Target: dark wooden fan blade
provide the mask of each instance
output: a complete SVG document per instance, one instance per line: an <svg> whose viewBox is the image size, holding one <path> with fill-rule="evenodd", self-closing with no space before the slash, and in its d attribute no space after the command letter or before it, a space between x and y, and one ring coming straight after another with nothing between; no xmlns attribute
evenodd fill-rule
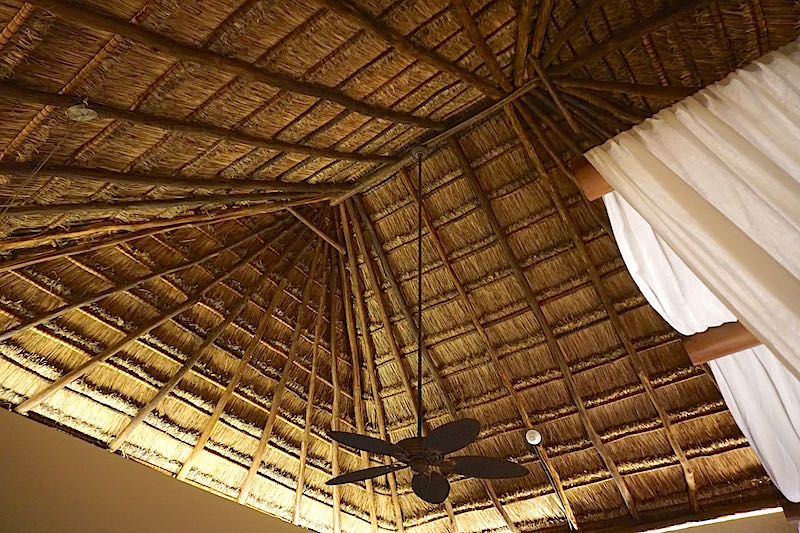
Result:
<svg viewBox="0 0 800 533"><path fill-rule="evenodd" d="M327 433L331 439L341 444L357 450L361 450L373 453L399 458L405 455L404 450L396 445L377 439L367 436L354 433L344 432L334 432L332 431Z"/></svg>
<svg viewBox="0 0 800 533"><path fill-rule="evenodd" d="M501 479L517 477L521 477L529 474L528 470L521 465L497 458L478 456L458 456L449 458L453 464L451 471L465 476L486 479Z"/></svg>
<svg viewBox="0 0 800 533"><path fill-rule="evenodd" d="M406 466L401 464L394 464L392 465L373 467L356 471L338 476L331 479L326 482L326 485L337 485L356 482L381 476L402 468L406 468Z"/></svg>
<svg viewBox="0 0 800 533"><path fill-rule="evenodd" d="M451 453L465 447L474 442L480 432L481 426L478 420L468 418L447 423L432 430L423 440L423 444L426 448L436 450L443 454Z"/></svg>
<svg viewBox="0 0 800 533"><path fill-rule="evenodd" d="M412 481L412 488L415 494L423 500L429 503L436 504L440 504L446 500L450 491L450 485L446 478L440 473L436 471L432 471L428 474L414 474Z"/></svg>

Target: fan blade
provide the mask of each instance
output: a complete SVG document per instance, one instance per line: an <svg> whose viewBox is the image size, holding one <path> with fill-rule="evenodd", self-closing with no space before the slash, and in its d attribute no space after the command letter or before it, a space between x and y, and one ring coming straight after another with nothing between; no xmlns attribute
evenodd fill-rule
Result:
<svg viewBox="0 0 800 533"><path fill-rule="evenodd" d="M474 442L480 432L481 426L479 420L470 418L453 421L438 427L431 431L423 440L423 447L430 449L435 450L444 455L461 449Z"/></svg>
<svg viewBox="0 0 800 533"><path fill-rule="evenodd" d="M407 466L400 464L389 465L367 468L338 476L331 479L326 482L326 485L337 485L356 482L378 477L403 468Z"/></svg>
<svg viewBox="0 0 800 533"><path fill-rule="evenodd" d="M528 470L521 465L497 458L478 456L459 456L449 458L453 464L451 471L465 476L486 479L501 479L525 476L529 474Z"/></svg>
<svg viewBox="0 0 800 533"><path fill-rule="evenodd" d="M336 432L332 431L327 434L332 439L339 443L354 449L397 458L401 458L406 455L403 449L391 443L367 436L354 433L344 432Z"/></svg>
<svg viewBox="0 0 800 533"><path fill-rule="evenodd" d="M440 504L446 500L450 491L450 485L446 478L440 473L436 471L432 471L428 474L414 474L412 481L412 488L415 494L423 500L429 503L436 504Z"/></svg>

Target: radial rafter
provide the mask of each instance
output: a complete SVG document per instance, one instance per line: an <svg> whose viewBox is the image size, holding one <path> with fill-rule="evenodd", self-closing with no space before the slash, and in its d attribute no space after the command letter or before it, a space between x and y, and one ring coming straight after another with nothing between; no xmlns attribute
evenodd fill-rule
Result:
<svg viewBox="0 0 800 533"><path fill-rule="evenodd" d="M257 68L241 60L226 57L213 52L184 44L147 29L87 8L79 7L63 0L35 0L31 3L48 11L59 17L102 31L121 35L170 54L180 59L195 62L208 67L222 69L232 74L244 76L275 87L334 102L352 111L373 117L430 128L438 128L441 124L404 113L375 107L352 98L338 91L319 85L294 80L289 77Z"/></svg>

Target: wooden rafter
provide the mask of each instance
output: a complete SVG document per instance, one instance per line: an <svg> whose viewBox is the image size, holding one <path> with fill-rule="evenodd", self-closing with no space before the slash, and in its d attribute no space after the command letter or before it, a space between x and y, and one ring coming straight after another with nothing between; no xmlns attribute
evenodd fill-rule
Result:
<svg viewBox="0 0 800 533"><path fill-rule="evenodd" d="M355 246L352 240L352 234L360 235L349 226L348 211L352 212L352 205L350 199L343 204L339 205L341 225L344 233L348 256L351 257L351 276L359 276ZM356 307L359 317L359 321L362 325L363 336L370 337L369 325L363 293L360 288L359 282L353 282L353 289L359 291L360 297L356 297ZM411 406L412 413L417 417L416 398L410 386L402 388ZM452 531L458 531L451 502L446 500L445 505L450 521ZM428 423L423 419L422 424L423 434L427 434L430 430ZM362 235L359 247L366 253ZM377 370L373 361L373 377L377 379ZM393 333L389 332L386 337L394 341ZM370 344L371 348L369 354L374 354L374 345ZM364 342L373 343L371 338ZM381 403L377 397L375 403ZM365 261L370 258L364 257Z"/></svg>
<svg viewBox="0 0 800 533"><path fill-rule="evenodd" d="M230 244L220 248L193 261L162 269L129 282L122 283L99 293L88 295L77 301L59 307L30 319L0 332L0 342L4 341L21 332L53 320L70 311L87 306L109 297L126 292L142 284L179 272L208 261L226 252L245 245L269 232L279 235L283 230L276 232L275 228L268 228L244 237ZM294 231L295 226L284 231Z"/></svg>
<svg viewBox="0 0 800 533"><path fill-rule="evenodd" d="M528 52L531 24L533 20L533 15L535 4L534 0L522 0L518 9L517 24L517 35L514 58L512 78L514 86L519 86L524 79L525 71L525 62ZM540 21L537 19L536 27L540 26ZM552 0L544 0L544 3L550 3ZM470 14L469 19L474 20ZM481 37L481 41L485 40Z"/></svg>
<svg viewBox="0 0 800 533"><path fill-rule="evenodd" d="M511 267L518 284L524 295L527 304L540 326L545 337L553 359L558 365L570 396L577 408L579 416L592 443L605 464L621 495L626 506L633 517L638 520L639 515L634 499L620 473L616 464L595 429L588 414L585 404L579 393L567 361L531 287L529 282L518 262L505 235L504 230L493 210L487 196L480 185L459 142L453 138L450 142L450 149L461 165L463 175L481 206L482 210L495 234L496 240L506 261Z"/></svg>
<svg viewBox="0 0 800 533"><path fill-rule="evenodd" d="M176 479L185 479L190 471L194 463L206 445L215 426L221 417L227 404L233 396L244 372L248 366L252 357L262 340L267 328L273 319L273 315L288 283L287 274L291 272L300 260L311 241L309 241L304 247L295 253L289 263L264 312L260 314L260 318L255 332L227 385L225 390L218 400L210 417L206 422L201 433L190 454L181 466L176 475ZM272 270L266 269L259 280L254 286L256 294L265 287ZM314 387L313 379L309 387ZM276 264L275 269L280 265Z"/></svg>
<svg viewBox="0 0 800 533"><path fill-rule="evenodd" d="M358 272L356 259L353 254L349 254L349 276L345 267L343 258L339 258L339 268L342 275L342 284L344 296L343 300L346 306L350 305L355 308L355 319L348 323L348 334L351 338L351 350L356 350L357 343L355 321L357 320L362 333L361 338L361 345L366 365L371 391L375 405L378 428L381 439L388 440L388 435L386 427L384 404L380 394L377 371L374 360L374 345L369 330L366 317L366 311L359 276L353 273ZM396 526L399 533L404 533L404 527L402 511L397 492L396 473L393 471L388 474L389 485ZM384 456L383 461L384 465L390 465L390 459ZM349 313L352 318L353 312L352 308ZM352 288L352 299L350 288Z"/></svg>
<svg viewBox="0 0 800 533"><path fill-rule="evenodd" d="M327 286L320 293L320 297L317 306L317 314L314 327L314 339L312 347L312 367L307 396L307 403L305 411L305 420L300 450L295 497L292 516L292 523L297 525L300 517L302 497L305 489L305 473L309 442L311 437L312 416L314 409L314 399L316 391L316 381L319 365L319 345L322 333L322 317L324 313L326 298L328 294ZM328 258L328 246L324 249L322 265L326 265ZM262 316L262 322L266 319Z"/></svg>
<svg viewBox="0 0 800 533"><path fill-rule="evenodd" d="M347 210L340 210L340 216L347 231L353 231L367 271L367 278L372 289L374 297L384 329L384 334L388 343L403 386L408 396L411 400L411 410L417 417L419 413L415 401L416 395L409 376L403 356L400 350L391 325L391 320L378 279L377 271L370 255L362 232L356 222L355 211L352 205L352 200L347 200L344 204ZM348 220L352 220L352 224L348 224Z"/></svg>
<svg viewBox="0 0 800 533"><path fill-rule="evenodd" d="M563 75L569 73L617 50L623 46L655 31L662 27L680 19L709 4L710 0L684 0L672 6L665 8L660 12L636 24L622 30L605 42L590 49L587 53L567 62L557 65L550 70L551 75Z"/></svg>
<svg viewBox="0 0 800 533"><path fill-rule="evenodd" d="M100 119L120 120L137 124L154 127L164 130L209 137L271 150L302 154L307 156L346 160L382 162L388 159L384 156L351 152L345 152L267 138L222 127L144 113L139 111L131 111L92 101L87 101L87 106L98 113ZM0 82L0 97L30 103L61 108L68 108L76 103L75 96L50 93L33 88L20 86L11 82Z"/></svg>
<svg viewBox="0 0 800 533"><path fill-rule="evenodd" d="M586 0L572 15L567 22L553 39L547 51L541 61L543 67L547 68L557 57L560 50L567 42L589 18L594 10L611 0Z"/></svg>
<svg viewBox="0 0 800 533"><path fill-rule="evenodd" d="M109 449L116 451L127 439L131 434L172 391L206 352L206 351L227 328L242 312L256 291L260 287L260 283L253 283L237 300L236 304L228 313L225 319L207 333L202 343L175 374L160 388L156 395L143 406L123 429L109 444ZM294 331L295 335L299 336L301 328L298 324ZM306 301L300 311L305 310ZM292 355L290 351L290 360Z"/></svg>
<svg viewBox="0 0 800 533"><path fill-rule="evenodd" d="M576 223L563 199L553 184L548 173L536 156L532 153L532 158L536 164L541 177L542 186L554 204L592 283L592 287L598 296L607 314L613 330L622 343L629 360L644 389L646 396L656 411L665 431L666 437L681 465L686 483L690 505L694 511L698 511L697 490L694 473L672 427L669 416L657 398L649 376L622 322L609 293L604 284ZM555 160L560 161L557 155L534 121L529 121L529 126L540 142ZM568 169L562 164L559 170L568 175Z"/></svg>
<svg viewBox="0 0 800 533"><path fill-rule="evenodd" d="M211 195L151 200L135 200L108 202L90 201L83 203L49 204L31 204L10 206L6 208L1 207L5 216L42 215L67 214L71 213L84 214L112 211L116 213L141 209L164 209L178 207L214 205L228 205L243 202L265 204L264 213L278 211L290 207L309 204L325 200L326 196L319 196L313 193L268 193ZM272 198L284 198L288 197L299 198L294 200L275 200Z"/></svg>
<svg viewBox="0 0 800 533"><path fill-rule="evenodd" d="M173 176L154 174L142 174L119 172L105 169L57 165L48 165L38 169L40 162L0 162L0 175L16 178L26 178L36 171L36 176L56 176L76 181L86 181L150 187L156 186L207 189L221 189L235 191L259 191L264 193L317 194L321 195L346 192L350 188L343 184L325 184L290 183L246 178L217 179L191 176Z"/></svg>
<svg viewBox="0 0 800 533"><path fill-rule="evenodd" d="M584 79L558 77L553 79L553 83L557 86L567 88L571 88L586 89L611 93L623 94L670 99L680 99L691 95L700 90L700 87L692 87L653 85Z"/></svg>
<svg viewBox="0 0 800 533"><path fill-rule="evenodd" d="M62 0L33 0L31 3L48 11L60 18L97 30L120 35L169 54L179 59L200 64L204 66L223 70L232 74L255 80L277 88L334 102L350 110L364 115L396 122L412 124L426 128L441 128L440 123L405 113L375 107L350 97L337 90L317 84L297 81L290 77L261 69L243 61L191 46L171 39L141 26Z"/></svg>
<svg viewBox="0 0 800 533"><path fill-rule="evenodd" d="M280 380L273 393L269 414L256 449L253 455L251 465L241 486L237 500L241 505L246 503L252 489L259 468L265 457L268 443L272 435L284 391L289 378L290 372L299 349L300 334L303 328L304 313L308 305L312 286L318 268L324 268L319 262L323 241L319 240L317 244L303 291L303 300L297 314L296 326L292 335L290 350L282 371Z"/></svg>
<svg viewBox="0 0 800 533"><path fill-rule="evenodd" d="M628 124L637 124L644 120L642 116L634 112L624 108L589 91L572 87L562 87L563 92L571 95L585 101L599 109L614 116Z"/></svg>
<svg viewBox="0 0 800 533"><path fill-rule="evenodd" d="M392 294L399 305L412 334L416 339L419 332L418 327L404 298L384 251L381 246L377 235L359 198L357 197L352 200L358 208L359 214L368 230L373 246L392 289ZM429 354L423 339L421 350L428 372L439 390L441 398L451 418L455 420L459 418L457 407L453 402L438 369ZM494 498L493 503L511 531L516 533L518 531L515 525L510 519L498 499ZM362 248L362 254L366 255L370 252L366 248ZM353 216L353 225L358 226L357 219ZM482 480L481 484L485 487L489 484ZM357 228L356 236L361 229ZM364 244L359 240L360 245Z"/></svg>
<svg viewBox="0 0 800 533"><path fill-rule="evenodd" d="M356 431L360 434L366 434L364 420L364 407L362 385L362 370L359 353L352 307L350 303L350 289L346 281L346 273L343 262L340 257L339 266L339 271L342 278L341 282L342 298L349 350L351 354L354 417L356 425ZM372 479L366 479L365 484L368 493L370 525L372 533L377 533L378 529L376 504ZM362 468L368 468L370 464L369 454L363 449L360 453Z"/></svg>
<svg viewBox="0 0 800 533"><path fill-rule="evenodd" d="M62 376L43 389L15 407L16 412L25 413L51 397L69 384L85 375L90 371L136 341L137 339L189 309L201 301L204 295L262 254L265 250L259 247L242 258L226 271L216 276L193 296L172 309L162 314L146 324L135 329L124 338Z"/></svg>
<svg viewBox="0 0 800 533"><path fill-rule="evenodd" d="M337 283L336 274L336 264L331 256L331 263L329 275L330 313L329 323L331 362L331 380L333 392L331 422L331 431L340 431L341 394L338 367L339 363L338 344L335 325L338 319L338 302L335 288ZM341 533L341 493L339 484L332 487L333 506L332 508L334 533ZM330 450L331 458L331 478L340 475L339 460L339 444L331 438Z"/></svg>
<svg viewBox="0 0 800 533"><path fill-rule="evenodd" d="M499 98L503 96L502 92L486 80L466 69L443 58L434 52L416 44L398 32L367 12L351 0L318 0L318 2L330 10L351 21L384 40L392 46L415 59L425 62L446 73L451 75L480 90L492 98Z"/></svg>
<svg viewBox="0 0 800 533"><path fill-rule="evenodd" d="M533 430L534 426L509 376L502 366L497 353L464 286L459 279L449 260L446 250L433 223L427 213L423 205L421 205L423 221L451 280L459 293L460 300L468 310L474 326L483 341L495 369L499 374L504 386L511 396L526 428ZM543 447L541 451L543 467L549 471L555 482L555 489L564 503L567 520L574 524L578 524L576 518L564 491L560 476L553 466ZM403 170L400 174L403 185L414 200L418 205L422 202L419 192L415 190L407 174Z"/></svg>
<svg viewBox="0 0 800 533"><path fill-rule="evenodd" d="M298 212L290 207L286 210L321 238L334 248L341 254L345 254L345 248L338 242L306 217Z"/></svg>
<svg viewBox="0 0 800 533"><path fill-rule="evenodd" d="M531 57L538 60L541 54L548 26L549 26L553 9L555 6L555 0L543 0L539 3L539 7L530 53Z"/></svg>
<svg viewBox="0 0 800 533"><path fill-rule="evenodd" d="M532 66L535 73L542 82L552 99L558 109L564 117L574 133L579 134L580 130L570 111L564 103L552 82L548 74L537 59L533 58L530 61L530 65Z"/></svg>

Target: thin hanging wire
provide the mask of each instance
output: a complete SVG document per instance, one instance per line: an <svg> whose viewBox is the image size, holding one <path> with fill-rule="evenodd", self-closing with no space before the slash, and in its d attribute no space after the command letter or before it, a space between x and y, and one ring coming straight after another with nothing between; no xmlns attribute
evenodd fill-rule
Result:
<svg viewBox="0 0 800 533"><path fill-rule="evenodd" d="M417 394L418 398L417 407L418 412L417 429L418 437L422 437L422 420L423 416L422 395L422 360L421 356L422 342L422 173L422 160L423 154L419 153L417 158L418 166L418 182L417 186L418 202L418 245L417 264L418 270L417 277L418 284L417 299L417 356L418 360L417 365Z"/></svg>

